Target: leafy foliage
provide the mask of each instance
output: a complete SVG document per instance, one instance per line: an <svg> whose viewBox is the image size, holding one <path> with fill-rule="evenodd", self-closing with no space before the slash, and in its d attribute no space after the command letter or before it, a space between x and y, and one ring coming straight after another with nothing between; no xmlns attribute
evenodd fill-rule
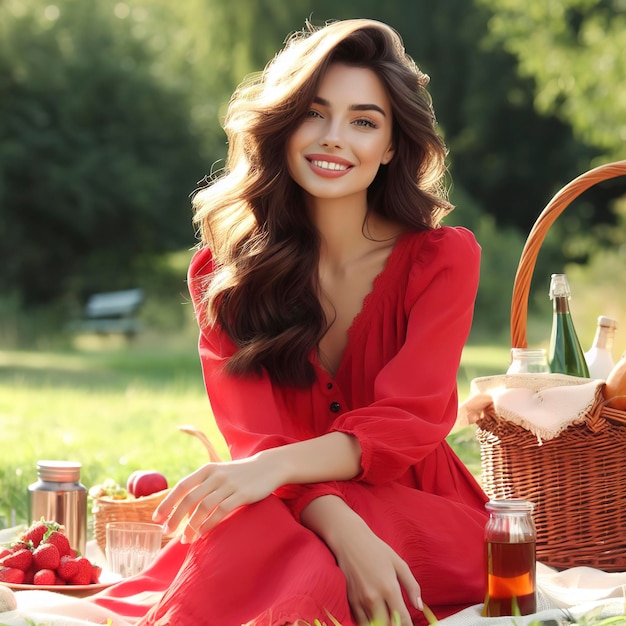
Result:
<svg viewBox="0 0 626 626"><path fill-rule="evenodd" d="M502 45L519 59L521 73L533 79L537 86L535 101L538 110L556 115L572 126L579 137L585 142L598 148L606 159L619 159L624 157L624 143L626 139L626 92L621 88L626 74L626 48L623 43L626 30L626 10L622 0L524 0L479 0L480 4L489 7L494 14L489 24L493 39L498 45Z"/></svg>
<svg viewBox="0 0 626 626"><path fill-rule="evenodd" d="M159 84L148 70L145 47L114 16L108 3L77 3L65 0L52 7L39 0L20 3L8 2L0 10L0 193L3 257L5 264L0 283L3 292L16 290L25 304L46 302L73 288L74 292L132 286L131 265L137 254L149 254L182 247L192 239L187 196L201 173L197 142L189 131L184 96Z"/></svg>
<svg viewBox="0 0 626 626"><path fill-rule="evenodd" d="M135 0L131 2L54 0L5 0L0 7L0 252L4 262L0 282L0 310L43 305L67 309L94 291L138 286L158 252L189 248L194 244L188 196L207 173L220 168L227 149L220 121L233 88L246 74L261 70L289 32L302 28L306 17L319 25L330 19L367 17L388 22L402 33L408 51L432 78L430 87L441 128L450 149L450 167L459 207L452 220L475 228L482 247L484 268L476 315L486 328L501 330L506 323L509 291L523 236L552 194L598 159L606 160L616 152L584 131L585 125L621 132L622 90L617 89L624 52L615 39L623 20L619 0L548 2L541 0L443 0L439 3L314 0L241 0L236 3L213 0ZM590 191L590 200L557 225L538 264L538 274L557 270L567 259L585 263L590 256L589 226L597 222L616 223L606 206L623 188L617 184ZM598 41L598 24L608 27L606 42ZM557 82L568 76L566 87L555 93ZM605 72L592 70L603 58ZM543 58L550 58L550 68L541 67Z"/></svg>

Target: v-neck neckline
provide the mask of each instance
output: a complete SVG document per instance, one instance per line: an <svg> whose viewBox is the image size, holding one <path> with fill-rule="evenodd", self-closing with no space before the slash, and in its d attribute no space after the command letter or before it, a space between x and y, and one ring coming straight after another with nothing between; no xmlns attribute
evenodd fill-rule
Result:
<svg viewBox="0 0 626 626"><path fill-rule="evenodd" d="M364 297L360 311L355 315L346 332L347 336L347 342L341 355L338 366L334 372L329 372L323 365L317 347L315 350L315 364L320 369L329 377L333 380L337 379L338 375L341 371L351 350L354 338L360 328L365 322L376 298L379 294L391 281L387 280L387 275L391 273L396 260L402 247L404 246L404 242L410 235L415 234L415 231L405 231L399 235L388 256L382 269L375 277L373 281L371 290Z"/></svg>

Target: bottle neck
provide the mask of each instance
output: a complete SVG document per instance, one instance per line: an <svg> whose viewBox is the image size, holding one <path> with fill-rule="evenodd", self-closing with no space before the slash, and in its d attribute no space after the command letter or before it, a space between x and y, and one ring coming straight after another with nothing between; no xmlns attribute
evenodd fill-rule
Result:
<svg viewBox="0 0 626 626"><path fill-rule="evenodd" d="M555 314L566 314L570 312L569 303L569 298L562 296L558 296L553 298L553 310Z"/></svg>
<svg viewBox="0 0 626 626"><path fill-rule="evenodd" d="M611 351L613 343L614 329L610 327L604 326L598 326L596 332L592 346L597 348Z"/></svg>

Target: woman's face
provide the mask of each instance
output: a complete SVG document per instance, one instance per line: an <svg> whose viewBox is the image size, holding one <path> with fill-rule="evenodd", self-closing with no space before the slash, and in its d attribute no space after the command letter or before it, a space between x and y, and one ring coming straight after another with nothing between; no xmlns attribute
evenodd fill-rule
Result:
<svg viewBox="0 0 626 626"><path fill-rule="evenodd" d="M390 100L382 83L376 74L370 69L334 63L328 69L322 80L317 94L304 121L294 131L287 144L287 162L290 174L297 184L313 197L323 199L335 199L357 195L366 196L367 189L374 179L381 164L387 164L393 156L392 139L392 113Z"/></svg>

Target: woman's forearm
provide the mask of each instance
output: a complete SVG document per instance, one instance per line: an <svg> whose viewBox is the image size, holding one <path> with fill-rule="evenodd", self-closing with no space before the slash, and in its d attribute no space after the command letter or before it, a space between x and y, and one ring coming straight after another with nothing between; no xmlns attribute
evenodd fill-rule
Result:
<svg viewBox="0 0 626 626"><path fill-rule="evenodd" d="M364 529L366 523L340 497L332 495L325 495L314 499L301 511L300 518L302 525L317 534L328 546L334 554L344 541L346 536L352 536L356 528Z"/></svg>
<svg viewBox="0 0 626 626"><path fill-rule="evenodd" d="M355 436L337 432L333 432L319 437L266 450L257 454L261 464L278 471L281 485L290 484L304 484L340 480L350 480L360 473L361 447Z"/></svg>

